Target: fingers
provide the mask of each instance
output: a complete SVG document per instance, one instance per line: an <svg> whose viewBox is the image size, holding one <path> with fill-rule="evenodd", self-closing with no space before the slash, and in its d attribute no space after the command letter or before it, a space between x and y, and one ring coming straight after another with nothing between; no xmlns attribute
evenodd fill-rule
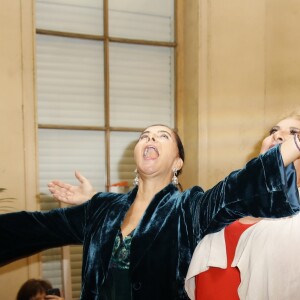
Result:
<svg viewBox="0 0 300 300"><path fill-rule="evenodd" d="M80 171L75 171L75 176L80 183L77 187L63 182L58 180L54 180L48 183L48 188L53 197L58 200L64 202L68 204L79 204L83 203L92 197L96 193L88 179L81 175Z"/></svg>
<svg viewBox="0 0 300 300"><path fill-rule="evenodd" d="M69 197L73 195L72 190L72 185L63 183L64 182L58 181L53 181L49 183L48 184L48 189L53 196L58 199L61 200L61 198L64 198Z"/></svg>
<svg viewBox="0 0 300 300"><path fill-rule="evenodd" d="M75 176L80 183L84 183L84 181L88 180L82 175L81 174L79 171L75 171Z"/></svg>
<svg viewBox="0 0 300 300"><path fill-rule="evenodd" d="M82 175L79 171L75 171L75 176L80 183L82 184L86 184L90 185L90 183L88 179Z"/></svg>
<svg viewBox="0 0 300 300"><path fill-rule="evenodd" d="M74 192L72 190L72 185L66 184L60 181L53 181L48 184L48 189L54 198L58 200L69 204L72 203L72 200L74 196Z"/></svg>
<svg viewBox="0 0 300 300"><path fill-rule="evenodd" d="M72 185L68 184L58 180L55 180L51 181L49 184L48 182L48 187L55 188L63 188L68 190L71 189Z"/></svg>

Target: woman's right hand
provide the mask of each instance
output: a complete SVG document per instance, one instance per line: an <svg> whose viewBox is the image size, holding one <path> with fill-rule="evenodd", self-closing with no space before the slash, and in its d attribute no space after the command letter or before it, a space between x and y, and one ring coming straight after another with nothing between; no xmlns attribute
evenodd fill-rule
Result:
<svg viewBox="0 0 300 300"><path fill-rule="evenodd" d="M78 186L75 186L56 180L53 181L48 184L48 188L54 198L65 203L70 204L79 204L83 203L91 198L96 192L91 184L88 179L81 175L80 172L76 171L75 176L80 183Z"/></svg>

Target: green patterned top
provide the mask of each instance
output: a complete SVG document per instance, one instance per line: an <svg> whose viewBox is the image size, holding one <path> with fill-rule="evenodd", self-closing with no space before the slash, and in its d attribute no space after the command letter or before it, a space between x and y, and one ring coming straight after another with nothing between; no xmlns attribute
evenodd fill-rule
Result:
<svg viewBox="0 0 300 300"><path fill-rule="evenodd" d="M120 229L116 236L112 252L112 256L110 261L108 274L103 286L100 292L100 299L105 300L132 300L131 289L131 284L129 271L130 261L130 251L133 232L127 236L123 238L121 231Z"/></svg>
<svg viewBox="0 0 300 300"><path fill-rule="evenodd" d="M111 260L110 263L110 268L129 269L130 263L130 250L133 232L123 238L122 234L120 229L117 235L115 240L114 243Z"/></svg>

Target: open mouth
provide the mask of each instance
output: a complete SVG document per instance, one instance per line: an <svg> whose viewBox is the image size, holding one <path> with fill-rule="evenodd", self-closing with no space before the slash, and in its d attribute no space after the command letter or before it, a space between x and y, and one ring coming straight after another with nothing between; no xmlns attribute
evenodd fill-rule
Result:
<svg viewBox="0 0 300 300"><path fill-rule="evenodd" d="M148 146L144 149L143 156L144 158L149 159L155 159L159 157L159 153L156 147L152 146Z"/></svg>

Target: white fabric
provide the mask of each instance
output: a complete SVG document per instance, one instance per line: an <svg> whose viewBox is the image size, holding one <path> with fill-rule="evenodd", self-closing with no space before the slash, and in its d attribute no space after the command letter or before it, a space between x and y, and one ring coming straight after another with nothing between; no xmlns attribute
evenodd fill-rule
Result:
<svg viewBox="0 0 300 300"><path fill-rule="evenodd" d="M219 267L224 269L227 265L226 246L225 244L224 229L216 233L207 235L199 242L199 243L194 251L190 265L187 274L185 282L185 288L190 299L195 300L195 277L196 275L209 269L209 267Z"/></svg>
<svg viewBox="0 0 300 300"><path fill-rule="evenodd" d="M300 299L300 214L292 217L279 219L265 219L248 228L242 235L238 243L232 266L237 266L241 274L241 283L238 290L238 293L241 300L293 300ZM200 273L206 271L210 266L226 268L227 262L224 229L220 232L208 235L200 242L195 250L186 278L185 287L190 299L195 299L195 276Z"/></svg>

